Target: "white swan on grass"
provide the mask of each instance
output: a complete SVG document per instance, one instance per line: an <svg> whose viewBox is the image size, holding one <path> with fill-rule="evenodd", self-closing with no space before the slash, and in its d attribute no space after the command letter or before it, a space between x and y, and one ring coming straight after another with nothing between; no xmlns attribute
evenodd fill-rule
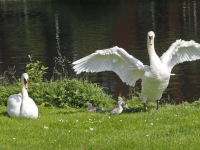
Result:
<svg viewBox="0 0 200 150"><path fill-rule="evenodd" d="M36 119L38 116L38 108L35 103L28 95L27 88L28 90L28 82L29 78L27 73L23 73L21 77L21 93L17 94L10 95L7 102L7 112L10 117L15 117Z"/></svg>
<svg viewBox="0 0 200 150"><path fill-rule="evenodd" d="M73 68L78 75L82 72L96 72L109 71L113 71L120 77L122 81L131 86L135 86L135 82L139 79L142 79L142 83L141 98L143 99L145 110L146 112L146 101L157 101L157 108L159 111L159 101L161 98L164 91L167 87L169 83L170 75L175 75L170 73L175 65L187 61L192 61L200 59L200 44L193 41L176 40L163 55L159 58L155 51L154 46L154 41L155 35L153 31L149 31L147 35L147 46L149 57L150 62L150 66L144 65L141 61L130 55L123 49L116 46L116 47L111 48L103 50L98 50L94 53L74 62L73 63L74 67Z"/></svg>

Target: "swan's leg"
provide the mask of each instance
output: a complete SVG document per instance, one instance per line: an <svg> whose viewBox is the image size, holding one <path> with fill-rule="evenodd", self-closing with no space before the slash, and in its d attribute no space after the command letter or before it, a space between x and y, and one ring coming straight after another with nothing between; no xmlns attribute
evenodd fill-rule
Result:
<svg viewBox="0 0 200 150"><path fill-rule="evenodd" d="M146 112L147 111L146 102L144 104L144 111Z"/></svg>
<svg viewBox="0 0 200 150"><path fill-rule="evenodd" d="M159 112L159 102L161 101L157 100L157 109Z"/></svg>

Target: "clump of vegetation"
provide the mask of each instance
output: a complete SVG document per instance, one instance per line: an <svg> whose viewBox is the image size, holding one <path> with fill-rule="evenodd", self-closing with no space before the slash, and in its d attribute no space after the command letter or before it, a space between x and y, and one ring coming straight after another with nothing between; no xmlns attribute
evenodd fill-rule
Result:
<svg viewBox="0 0 200 150"><path fill-rule="evenodd" d="M26 71L29 75L29 87L28 92L30 97L39 105L43 103L47 106L55 106L61 108L71 107L76 108L80 108L84 106L89 102L96 106L101 107L105 107L114 103L114 101L111 96L106 94L103 89L96 84L90 84L87 80L83 80L71 79L66 77L67 74L66 69L64 66L66 59L64 58L60 59L56 59L56 67L53 71L57 78L53 77L53 79L49 81L43 81L43 76L48 68L43 66L40 61L34 61L30 55L30 62L26 66ZM20 80L17 80L14 75L16 71L15 69L11 69L5 72L3 82L1 82L0 91L0 105L5 106L8 98L12 94L16 94L21 92L20 84ZM11 84L8 84L8 75L9 73L15 82ZM60 72L58 68L61 68Z"/></svg>
<svg viewBox="0 0 200 150"><path fill-rule="evenodd" d="M46 67L43 65L42 65L40 61L34 61L34 60L31 55L28 55L28 56L30 60L30 61L26 66L26 68L25 72L28 73L29 77L29 81L32 82L37 83L43 81L43 77L46 72L47 74L46 69L47 71L48 67Z"/></svg>
<svg viewBox="0 0 200 150"><path fill-rule="evenodd" d="M69 68L68 67L72 68L71 64L70 66L71 62L69 60L68 61L64 55L63 57L59 51L58 53L58 57L55 57L55 65L53 71L53 75L52 80L59 80L65 78L69 76L68 72Z"/></svg>
<svg viewBox="0 0 200 150"><path fill-rule="evenodd" d="M44 103L48 106L54 106L62 108L71 107L76 108L80 108L84 106L89 102L94 104L94 106L104 107L109 105L109 104L113 103L114 100L112 100L110 95L105 94L105 93L102 88L101 88L96 84L92 84L87 81L88 80L81 81L74 79L64 79L53 82L53 81L37 83L31 83L30 86L29 93L30 97L34 98L35 102L38 104Z"/></svg>

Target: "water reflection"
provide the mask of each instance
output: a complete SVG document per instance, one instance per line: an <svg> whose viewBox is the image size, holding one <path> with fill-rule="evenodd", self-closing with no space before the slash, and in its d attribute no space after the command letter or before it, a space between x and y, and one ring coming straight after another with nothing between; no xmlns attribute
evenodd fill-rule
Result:
<svg viewBox="0 0 200 150"><path fill-rule="evenodd" d="M55 23L56 37L56 42L57 40L56 45L56 49L59 54L60 52L60 41L59 34L60 30L59 32L59 27L58 14L55 14Z"/></svg>
<svg viewBox="0 0 200 150"><path fill-rule="evenodd" d="M123 1L119 0L113 1L92 1L88 0L82 1L69 0L65 1L48 0L32 1L25 0L23 1L8 1L0 0L0 63L2 60L4 64L0 64L0 75L9 67L16 66L17 71L16 75L20 77L21 73L24 72L26 62L28 62L28 54L33 55L34 58L41 61L44 65L49 67L47 78L52 77L52 70L54 66L54 58L60 53L70 61L81 58L92 53L96 50L111 47L116 45L125 49L132 55L137 58L145 64L149 66L149 60L146 45L146 35L148 31L152 30L156 33L155 46L158 55L161 56L169 47L177 39L191 40L192 39L199 43L200 31L198 27L200 21L198 17L200 4L197 0L184 0L183 2L178 0L160 2L159 0L143 1L134 0L132 1ZM184 100L192 101L199 98L199 90L200 86L199 81L199 61L176 65L172 72L177 75L171 77L170 83L163 96L166 99L168 95L178 103ZM123 83L115 73L111 72L104 72L96 74L81 74L81 76L88 76L89 80L99 84L104 87L107 92L113 94L115 99L120 93L126 97L129 92L129 86ZM73 74L70 64L67 67L70 75ZM135 85L140 87L140 81Z"/></svg>

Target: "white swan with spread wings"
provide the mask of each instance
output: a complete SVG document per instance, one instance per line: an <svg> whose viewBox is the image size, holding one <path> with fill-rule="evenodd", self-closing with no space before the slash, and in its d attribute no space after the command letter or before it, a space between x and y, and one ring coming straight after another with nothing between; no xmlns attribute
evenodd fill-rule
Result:
<svg viewBox="0 0 200 150"><path fill-rule="evenodd" d="M135 86L135 84L138 79L142 79L142 84L141 97L143 100L145 109L146 111L146 101L157 101L157 109L159 109L159 100L161 99L163 91L168 87L171 71L175 65L181 63L185 61L192 61L200 59L200 44L197 43L191 40L191 41L178 40L172 44L166 52L159 58L155 51L154 46L154 41L155 35L153 31L149 31L147 35L147 46L149 57L150 62L150 66L144 64L139 60L128 54L123 48L115 47L107 49L102 50L98 50L94 53L74 62L73 63L74 67L73 68L78 75L82 72L96 72L109 71L113 71L120 77L122 81L131 86Z"/></svg>

